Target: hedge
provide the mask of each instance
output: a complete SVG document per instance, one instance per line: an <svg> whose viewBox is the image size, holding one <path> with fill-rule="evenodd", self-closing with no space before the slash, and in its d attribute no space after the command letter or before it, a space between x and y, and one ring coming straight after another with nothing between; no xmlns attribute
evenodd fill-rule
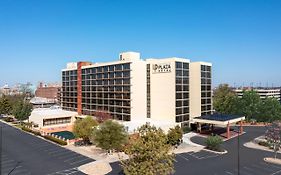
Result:
<svg viewBox="0 0 281 175"><path fill-rule="evenodd" d="M41 136L41 133L37 131L33 131L33 130L27 127L23 126L21 129L27 132L33 133L34 135Z"/></svg>
<svg viewBox="0 0 281 175"><path fill-rule="evenodd" d="M46 139L52 141L61 145L67 145L67 142L54 137L49 135L44 135L46 136L42 136Z"/></svg>

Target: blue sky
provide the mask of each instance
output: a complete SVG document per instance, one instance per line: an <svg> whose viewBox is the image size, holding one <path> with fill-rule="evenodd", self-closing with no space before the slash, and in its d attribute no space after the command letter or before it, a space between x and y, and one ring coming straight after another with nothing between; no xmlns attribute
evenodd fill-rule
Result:
<svg viewBox="0 0 281 175"><path fill-rule="evenodd" d="M281 0L187 0L183 1L153 0L130 1L120 0L102 0L98 1L90 0L47 0L43 1L33 0L0 0L0 59L1 63L0 74L0 85L30 82L35 84L39 81L51 82L60 81L60 70L64 68L67 62L82 60L100 62L116 60L120 51L139 51L143 58L152 57L169 57L174 56L188 58L194 61L208 61L213 63L213 78L214 85L221 83L227 83L239 85L251 85L249 83L281 86Z"/></svg>

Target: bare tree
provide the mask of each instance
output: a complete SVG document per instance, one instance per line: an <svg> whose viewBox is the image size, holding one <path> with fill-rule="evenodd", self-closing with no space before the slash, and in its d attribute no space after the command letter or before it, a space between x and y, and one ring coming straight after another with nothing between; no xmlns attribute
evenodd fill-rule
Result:
<svg viewBox="0 0 281 175"><path fill-rule="evenodd" d="M281 141L281 122L279 121L275 121L270 124L272 125L269 125L265 135L267 140L269 143L269 144L273 146L274 152L274 158L278 157L277 156L277 153L280 147Z"/></svg>

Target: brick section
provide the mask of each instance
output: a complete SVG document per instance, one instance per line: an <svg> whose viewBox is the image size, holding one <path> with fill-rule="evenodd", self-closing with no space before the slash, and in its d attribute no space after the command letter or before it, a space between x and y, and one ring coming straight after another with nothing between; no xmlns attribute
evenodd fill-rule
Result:
<svg viewBox="0 0 281 175"><path fill-rule="evenodd" d="M91 63L87 62L78 62L77 67L77 109L78 115L81 115L82 113L82 66L91 65Z"/></svg>
<svg viewBox="0 0 281 175"><path fill-rule="evenodd" d="M38 87L35 92L35 96L37 97L41 97L51 99L59 100L60 96L59 98L60 87Z"/></svg>
<svg viewBox="0 0 281 175"><path fill-rule="evenodd" d="M77 111L80 116L82 113L82 72L81 68L83 63L82 62L78 62L77 69Z"/></svg>

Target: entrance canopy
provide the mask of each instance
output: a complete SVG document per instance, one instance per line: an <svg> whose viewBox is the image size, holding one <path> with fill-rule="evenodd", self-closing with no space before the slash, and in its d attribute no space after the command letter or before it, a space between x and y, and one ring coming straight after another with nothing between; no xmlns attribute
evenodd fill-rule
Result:
<svg viewBox="0 0 281 175"><path fill-rule="evenodd" d="M231 136L230 125L232 124L236 124L238 121L240 125L240 129L238 134L242 134L243 132L243 126L242 121L246 119L245 118L244 116L231 115L215 114L211 114L213 115L208 115L197 117L193 119L193 122L197 124L197 129L201 134L201 125L204 124L211 125L211 129L213 132L214 126L214 125L225 126L226 128L226 134L225 136L228 140Z"/></svg>
<svg viewBox="0 0 281 175"><path fill-rule="evenodd" d="M194 118L193 121L195 123L207 124L220 125L227 126L229 124L234 124L241 121L245 120L245 117L243 116L231 115L217 114L213 114L211 115L207 115Z"/></svg>

